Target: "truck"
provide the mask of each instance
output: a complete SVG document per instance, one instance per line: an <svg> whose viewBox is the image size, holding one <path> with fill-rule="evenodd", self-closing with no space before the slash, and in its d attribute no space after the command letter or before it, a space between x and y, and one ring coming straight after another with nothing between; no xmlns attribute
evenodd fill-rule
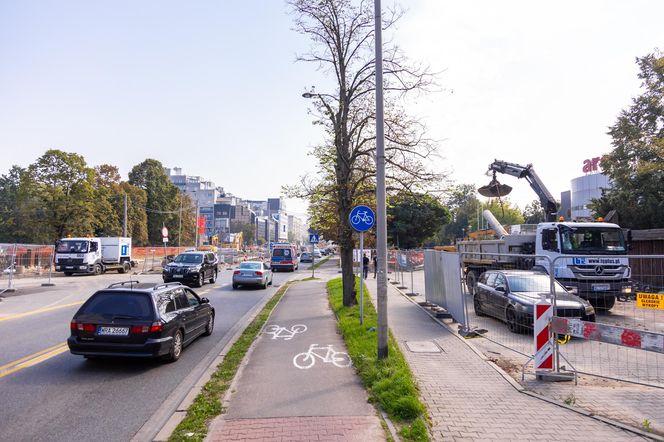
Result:
<svg viewBox="0 0 664 442"><path fill-rule="evenodd" d="M55 263L55 272L63 272L67 277L77 273L82 273L99 275L111 270L116 270L120 273L130 272L132 265L131 255L132 247L131 237L81 237L79 238L64 238L56 242Z"/></svg>
<svg viewBox="0 0 664 442"><path fill-rule="evenodd" d="M571 292L587 300L598 310L609 310L615 305L616 296L632 292L631 273L627 254L628 248L621 228L617 224L602 222L584 222L556 221L557 204L534 171L532 165L524 166L497 160L489 166L489 170L527 179L531 186L539 196L546 215L546 221L541 223L512 226L509 233L489 211L485 210L483 215L496 234L497 239L473 240L462 240L457 243L457 249L460 254L467 288L470 294L474 295L476 284L481 274L487 270L506 269L540 270L548 274L553 270L555 278ZM495 177L490 185L495 185Z"/></svg>

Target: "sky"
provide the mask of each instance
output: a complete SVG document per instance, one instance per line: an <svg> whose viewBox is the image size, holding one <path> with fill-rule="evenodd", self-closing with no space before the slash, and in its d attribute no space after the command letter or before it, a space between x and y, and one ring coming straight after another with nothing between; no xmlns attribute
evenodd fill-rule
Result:
<svg viewBox="0 0 664 442"><path fill-rule="evenodd" d="M14 165L26 167L51 147L83 155L89 165L115 164L125 178L133 166L148 158L158 159L167 167L181 167L184 174L200 176L244 199L264 199L278 195L282 186L296 184L302 174L315 174L316 162L308 153L325 136L307 112L311 102L300 97L310 86L325 87L331 80L313 65L294 61L311 46L307 38L293 31L293 18L283 0L166 1L0 0L0 175ZM439 141L439 156L430 163L432 170L447 171L453 183L488 184L487 167L494 159L532 165L555 197L570 187L570 180L582 174L583 161L611 151L607 129L640 89L635 58L664 48L661 21L664 5L661 0L540 2L511 0L493 1L402 0L406 13L395 30L387 35L411 60L432 66L440 90L408 102L408 110L427 124L429 136ZM522 208L536 197L526 183L501 175L498 180L515 188L510 198ZM304 215L306 203L290 199L287 204L292 213Z"/></svg>

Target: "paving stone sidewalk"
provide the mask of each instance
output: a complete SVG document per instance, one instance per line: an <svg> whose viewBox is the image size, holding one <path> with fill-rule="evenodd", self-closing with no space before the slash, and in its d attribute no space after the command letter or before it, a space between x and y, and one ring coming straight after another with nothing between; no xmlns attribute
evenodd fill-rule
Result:
<svg viewBox="0 0 664 442"><path fill-rule="evenodd" d="M392 285L388 284L388 314L389 326L400 346L419 384L422 396L428 407L433 423L432 433L435 440L517 440L588 441L593 440L610 441L643 440L641 437L591 418L518 392L506 379L456 336L431 319L424 311L398 293ZM368 279L367 284L375 302L376 280ZM435 343L430 352L413 352L410 348L423 350L429 343Z"/></svg>

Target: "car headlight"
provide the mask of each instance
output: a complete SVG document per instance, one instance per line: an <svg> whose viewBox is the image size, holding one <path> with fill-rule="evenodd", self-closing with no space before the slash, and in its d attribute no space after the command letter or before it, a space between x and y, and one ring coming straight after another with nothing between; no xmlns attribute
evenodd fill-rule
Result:
<svg viewBox="0 0 664 442"><path fill-rule="evenodd" d="M595 314L595 311L591 304L589 304L585 306L585 311L586 315L591 315Z"/></svg>
<svg viewBox="0 0 664 442"><path fill-rule="evenodd" d="M632 293L632 287L630 286L623 286L621 290L622 293L626 293L627 294Z"/></svg>
<svg viewBox="0 0 664 442"><path fill-rule="evenodd" d="M191 273L199 272L201 268L200 266L195 266L197 267L192 267L187 270Z"/></svg>

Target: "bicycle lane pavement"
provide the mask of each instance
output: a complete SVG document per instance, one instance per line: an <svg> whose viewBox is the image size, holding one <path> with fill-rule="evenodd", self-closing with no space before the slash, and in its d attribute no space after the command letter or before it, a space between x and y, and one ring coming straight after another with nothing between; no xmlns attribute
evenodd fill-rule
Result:
<svg viewBox="0 0 664 442"><path fill-rule="evenodd" d="M346 440L367 441L387 439L375 411L367 401L367 396L352 367L345 367L348 361L343 340L336 330L336 320L328 304L324 281L300 281L291 286L273 312L261 336L257 339L232 393L226 413L212 422L207 441L243 440Z"/></svg>

